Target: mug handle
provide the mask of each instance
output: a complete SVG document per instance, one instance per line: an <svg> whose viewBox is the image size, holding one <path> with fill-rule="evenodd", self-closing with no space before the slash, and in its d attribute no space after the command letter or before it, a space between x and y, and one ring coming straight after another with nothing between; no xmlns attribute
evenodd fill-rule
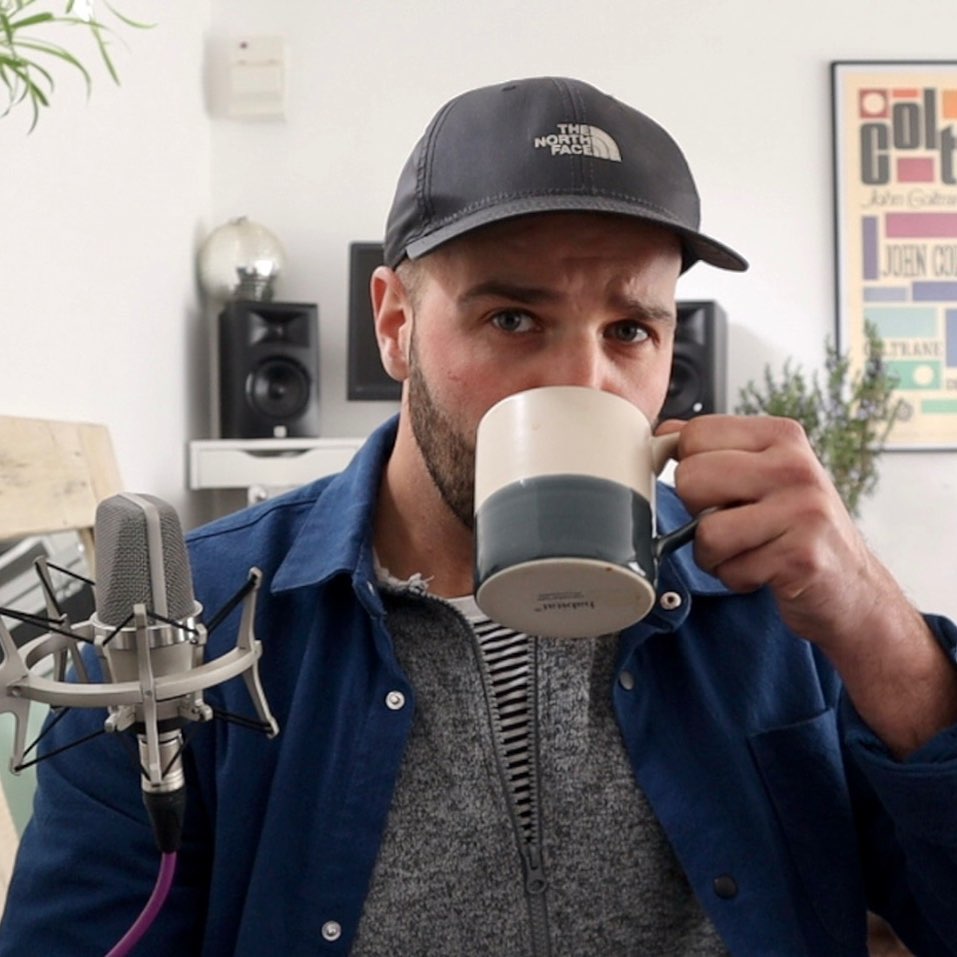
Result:
<svg viewBox="0 0 957 957"><path fill-rule="evenodd" d="M693 540L698 525L702 517L713 509L708 509L673 531L655 538L652 543L654 556L657 561L678 548ZM661 436L651 436L651 455L652 465L655 475L659 475L668 460L674 458L678 448L679 433L672 433Z"/></svg>

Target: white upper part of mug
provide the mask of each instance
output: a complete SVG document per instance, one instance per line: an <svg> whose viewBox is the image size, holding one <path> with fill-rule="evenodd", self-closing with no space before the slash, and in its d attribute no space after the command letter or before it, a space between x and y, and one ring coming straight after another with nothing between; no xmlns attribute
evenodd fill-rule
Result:
<svg viewBox="0 0 957 957"><path fill-rule="evenodd" d="M640 409L618 395L580 386L547 386L512 394L489 408L479 425L477 435L475 490L475 509L496 491L515 482L544 476L573 475L609 480L629 487L652 502L655 477L674 448L676 436L653 438L650 424Z"/></svg>

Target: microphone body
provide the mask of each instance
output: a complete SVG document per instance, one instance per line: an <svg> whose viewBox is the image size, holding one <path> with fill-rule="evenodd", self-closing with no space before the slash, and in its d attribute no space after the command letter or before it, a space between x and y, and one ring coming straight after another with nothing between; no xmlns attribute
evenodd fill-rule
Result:
<svg viewBox="0 0 957 957"><path fill-rule="evenodd" d="M157 700L155 679L188 671L200 664L206 634L197 621L202 607L195 600L186 546L178 516L172 506L153 496L122 493L99 503L94 529L99 569L95 590L96 609L91 622L111 681L138 681L145 691L142 703L112 707L107 729L121 731L132 726L137 733L144 801L150 814L157 843L163 853L178 849L185 807L185 780L181 757L184 742L181 728L191 718L208 721L212 716L199 691L184 699Z"/></svg>

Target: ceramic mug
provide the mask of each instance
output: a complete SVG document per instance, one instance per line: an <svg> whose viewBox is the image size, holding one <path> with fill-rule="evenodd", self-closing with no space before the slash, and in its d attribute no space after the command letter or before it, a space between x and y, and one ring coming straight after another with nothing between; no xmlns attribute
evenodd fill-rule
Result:
<svg viewBox="0 0 957 957"><path fill-rule="evenodd" d="M475 489L476 602L484 613L502 625L531 634L559 637L593 636L619 630L645 617L656 601L657 570L661 557L693 538L696 519L666 536L656 535L655 479L677 448L678 434L656 437L642 411L618 395L583 387L558 386L533 389L508 396L488 410L477 430Z"/></svg>

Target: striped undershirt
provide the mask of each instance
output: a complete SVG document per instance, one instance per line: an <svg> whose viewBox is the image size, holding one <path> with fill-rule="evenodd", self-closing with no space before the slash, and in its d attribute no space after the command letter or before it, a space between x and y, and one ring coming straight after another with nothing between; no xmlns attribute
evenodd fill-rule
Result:
<svg viewBox="0 0 957 957"><path fill-rule="evenodd" d="M532 746L531 722L532 718L529 694L532 648L528 635L502 626L483 615L471 598L452 600L472 626L486 668L495 732L505 759L505 769L518 822L525 841L534 840L534 825L537 796L534 792L531 772Z"/></svg>

